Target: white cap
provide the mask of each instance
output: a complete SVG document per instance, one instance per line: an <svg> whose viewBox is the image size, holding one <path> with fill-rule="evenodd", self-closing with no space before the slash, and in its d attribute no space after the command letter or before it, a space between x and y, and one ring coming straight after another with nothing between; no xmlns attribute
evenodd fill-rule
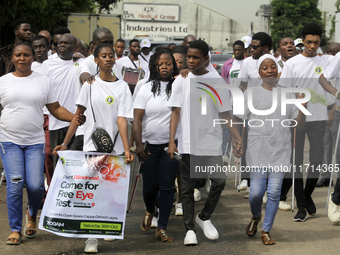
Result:
<svg viewBox="0 0 340 255"><path fill-rule="evenodd" d="M303 42L301 38L297 38L296 40L294 40L295 47L296 46L299 44L303 44Z"/></svg>
<svg viewBox="0 0 340 255"><path fill-rule="evenodd" d="M261 65L264 60L268 59L268 58L273 60L277 66L278 69L279 67L278 61L273 55L269 54L264 54L264 55L260 57L257 64L258 70L259 70Z"/></svg>
<svg viewBox="0 0 340 255"><path fill-rule="evenodd" d="M141 42L141 48L147 47L148 49L151 45L151 43L149 39L143 39Z"/></svg>
<svg viewBox="0 0 340 255"><path fill-rule="evenodd" d="M241 38L241 40L244 44L244 47L247 48L248 48L251 43L252 39L250 36L245 36Z"/></svg>

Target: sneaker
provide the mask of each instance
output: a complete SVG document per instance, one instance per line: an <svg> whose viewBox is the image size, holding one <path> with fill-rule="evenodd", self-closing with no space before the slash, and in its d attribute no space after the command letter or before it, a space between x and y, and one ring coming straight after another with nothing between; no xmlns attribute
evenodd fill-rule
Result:
<svg viewBox="0 0 340 255"><path fill-rule="evenodd" d="M158 218L154 216L153 215L151 223L151 227L149 228L157 228L158 226Z"/></svg>
<svg viewBox="0 0 340 255"><path fill-rule="evenodd" d="M104 238L104 241L111 242L115 241L117 239L109 238Z"/></svg>
<svg viewBox="0 0 340 255"><path fill-rule="evenodd" d="M267 193L266 191L263 197L263 205L266 205L268 199L267 194Z"/></svg>
<svg viewBox="0 0 340 255"><path fill-rule="evenodd" d="M207 179L205 183L205 185L204 189L206 194L208 195L210 191L211 184L211 180L209 179Z"/></svg>
<svg viewBox="0 0 340 255"><path fill-rule="evenodd" d="M201 201L201 193L198 189L194 189L194 201L196 202Z"/></svg>
<svg viewBox="0 0 340 255"><path fill-rule="evenodd" d="M307 218L307 213L305 209L306 208L300 207L297 213L294 217L294 221L298 222L302 222L306 220Z"/></svg>
<svg viewBox="0 0 340 255"><path fill-rule="evenodd" d="M86 244L84 251L86 253L98 253L98 240L93 238L90 238L85 242Z"/></svg>
<svg viewBox="0 0 340 255"><path fill-rule="evenodd" d="M145 215L141 224L141 227L143 231L148 231L150 229L153 217L155 215L155 211L154 213L148 213L146 210Z"/></svg>
<svg viewBox="0 0 340 255"><path fill-rule="evenodd" d="M163 242L172 242L173 240L173 238L169 235L167 233L165 229L158 229L155 234L156 239L161 240Z"/></svg>
<svg viewBox="0 0 340 255"><path fill-rule="evenodd" d="M213 240L217 240L219 237L218 231L216 229L213 225L210 220L208 220L204 221L199 218L199 214L197 214L196 217L196 223L201 227L204 232L205 236L209 239Z"/></svg>
<svg viewBox="0 0 340 255"><path fill-rule="evenodd" d="M188 230L190 231L187 231L184 241L184 245L197 245L198 243L197 239L196 234L193 230Z"/></svg>
<svg viewBox="0 0 340 255"><path fill-rule="evenodd" d="M305 198L306 204L306 209L309 215L311 216L315 216L316 212L317 212L317 208L314 203L311 197L307 198Z"/></svg>
<svg viewBox="0 0 340 255"><path fill-rule="evenodd" d="M175 208L175 215L178 216L182 216L183 214L182 203L176 203Z"/></svg>
<svg viewBox="0 0 340 255"><path fill-rule="evenodd" d="M279 209L285 211L289 211L293 208L290 207L292 206L290 205L284 201L280 201L279 204Z"/></svg>
<svg viewBox="0 0 340 255"><path fill-rule="evenodd" d="M334 204L333 200L332 202L332 197L333 191L329 199L328 206L328 212L327 210L328 218L329 218L331 222L336 223L340 223L340 214L339 205Z"/></svg>
<svg viewBox="0 0 340 255"><path fill-rule="evenodd" d="M238 190L246 190L248 188L247 184L247 180L243 179L245 180L242 180L241 182L237 187Z"/></svg>
<svg viewBox="0 0 340 255"><path fill-rule="evenodd" d="M223 155L223 162L227 164L229 164L229 157L225 155L224 157Z"/></svg>
<svg viewBox="0 0 340 255"><path fill-rule="evenodd" d="M249 199L250 187L246 187L248 188L246 189L244 198L247 199Z"/></svg>

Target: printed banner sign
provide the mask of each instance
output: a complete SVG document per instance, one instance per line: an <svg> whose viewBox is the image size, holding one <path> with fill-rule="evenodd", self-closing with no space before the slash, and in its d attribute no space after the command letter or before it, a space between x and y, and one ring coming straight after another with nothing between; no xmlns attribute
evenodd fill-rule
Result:
<svg viewBox="0 0 340 255"><path fill-rule="evenodd" d="M125 163L125 158L102 153L74 151L61 151L59 154L60 158L56 167L53 177L41 215L39 225L39 229L45 230L61 236L83 238L106 238L123 239L127 206L127 202L129 187L130 166Z"/></svg>

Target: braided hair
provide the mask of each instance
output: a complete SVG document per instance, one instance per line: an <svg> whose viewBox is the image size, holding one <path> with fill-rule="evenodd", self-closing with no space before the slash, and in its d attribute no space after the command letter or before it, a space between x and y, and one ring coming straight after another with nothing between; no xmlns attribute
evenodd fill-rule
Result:
<svg viewBox="0 0 340 255"><path fill-rule="evenodd" d="M152 86L151 90L153 93L155 98L157 92L158 97L160 95L161 89L161 81L160 83L161 78L159 72L159 68L157 63L162 54L167 54L171 57L173 65L173 71L168 83L166 87L166 92L168 100L170 97L170 93L172 88L172 84L174 80L174 77L178 75L179 73L175 60L169 49L160 49L160 50L156 52L151 56L149 64L150 72L150 76L148 81L152 81Z"/></svg>

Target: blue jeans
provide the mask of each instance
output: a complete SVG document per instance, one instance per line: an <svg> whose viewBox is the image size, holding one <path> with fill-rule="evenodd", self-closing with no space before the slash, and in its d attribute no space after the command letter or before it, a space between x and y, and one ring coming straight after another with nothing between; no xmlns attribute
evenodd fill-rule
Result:
<svg viewBox="0 0 340 255"><path fill-rule="evenodd" d="M27 188L29 210L30 216L35 218L42 203L44 192L44 176L45 144L30 145L26 146L20 145L10 142L4 142L0 144L1 147L0 152L4 167L7 181L7 203L9 223L12 232L15 231L20 232L22 228L22 219L23 215L22 208L23 188L26 183L26 190Z"/></svg>
<svg viewBox="0 0 340 255"><path fill-rule="evenodd" d="M159 209L159 213L158 228L166 229L168 221L172 208L174 195L175 179L176 179L179 166L179 162L175 159L171 159L168 154L163 149L168 146L168 144L154 145L149 144L149 150L150 154L142 166L143 184L143 196L147 212L151 213L155 212L156 200L159 191L159 199L158 203Z"/></svg>
<svg viewBox="0 0 340 255"><path fill-rule="evenodd" d="M250 201L251 212L254 218L258 218L261 214L263 197L267 189L267 196L268 198L265 210L265 215L263 223L263 231L270 232L273 225L276 214L278 210L279 203L283 178L285 173L277 172L263 172L261 168L260 172L250 172L250 180L251 178L250 186L249 203ZM268 176L268 187L267 184L267 174Z"/></svg>

